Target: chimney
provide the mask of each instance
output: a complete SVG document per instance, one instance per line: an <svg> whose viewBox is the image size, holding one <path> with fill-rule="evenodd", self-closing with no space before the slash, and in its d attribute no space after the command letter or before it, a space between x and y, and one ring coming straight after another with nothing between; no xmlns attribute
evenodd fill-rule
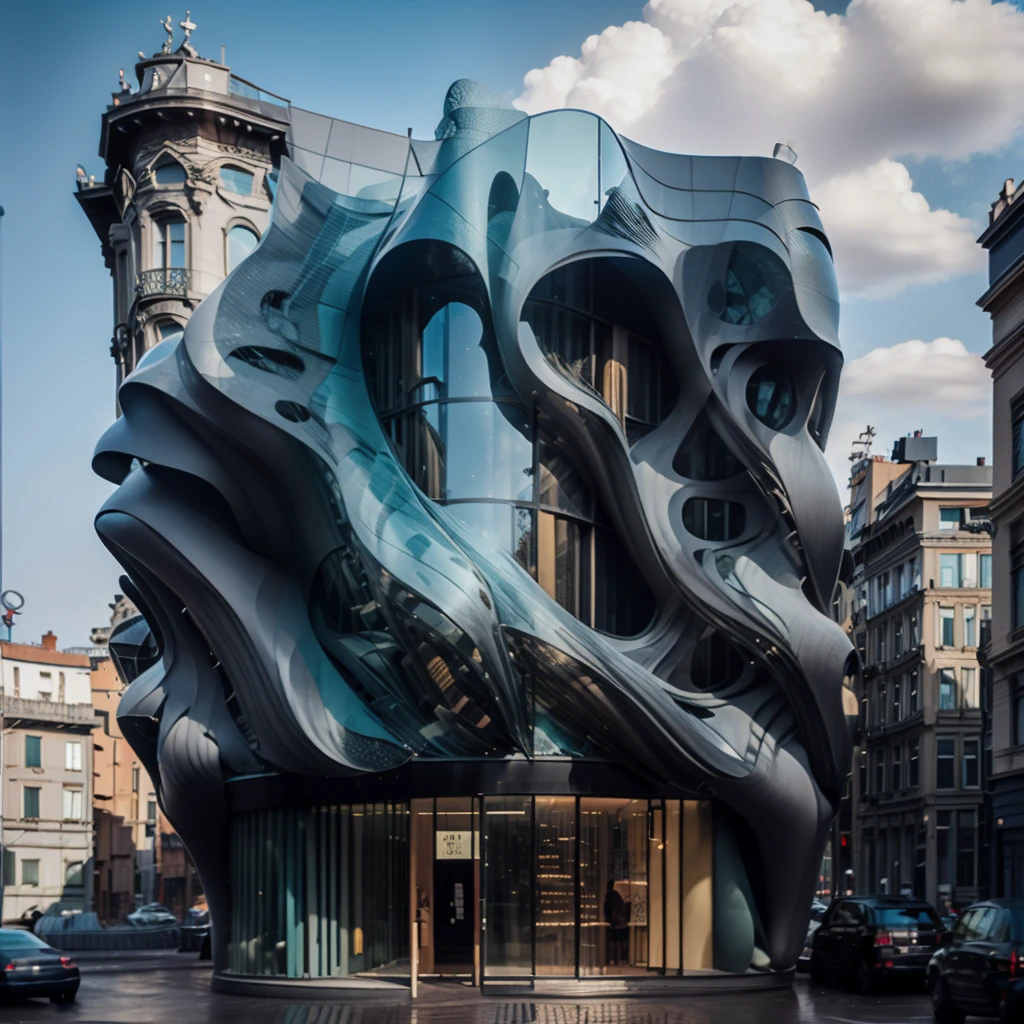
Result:
<svg viewBox="0 0 1024 1024"><path fill-rule="evenodd" d="M48 651L55 652L57 649L57 637L51 630L42 636L42 648Z"/></svg>
<svg viewBox="0 0 1024 1024"><path fill-rule="evenodd" d="M976 465L979 467L984 467L986 464L986 457L978 457L976 460Z"/></svg>

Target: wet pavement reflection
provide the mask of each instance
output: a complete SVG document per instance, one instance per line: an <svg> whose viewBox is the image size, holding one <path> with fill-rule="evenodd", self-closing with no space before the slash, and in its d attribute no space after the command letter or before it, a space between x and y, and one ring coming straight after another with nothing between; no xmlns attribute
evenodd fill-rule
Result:
<svg viewBox="0 0 1024 1024"><path fill-rule="evenodd" d="M483 998L474 989L453 984L421 985L421 998L414 1003L379 1000L355 1003L294 1001L212 993L208 969L152 964L133 970L85 970L77 1002L71 1006L54 1006L41 999L0 1005L0 1024L44 1024L55 1021L82 1024L358 1024L734 1024L924 1024L933 1018L924 992L893 991L866 998L848 991L813 986L803 977L789 990L723 995L692 995L597 999L580 1002L542 998Z"/></svg>

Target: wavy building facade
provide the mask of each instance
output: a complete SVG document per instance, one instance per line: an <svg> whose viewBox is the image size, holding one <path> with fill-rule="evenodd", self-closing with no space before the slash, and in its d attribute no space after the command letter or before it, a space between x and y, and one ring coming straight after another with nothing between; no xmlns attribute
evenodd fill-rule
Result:
<svg viewBox="0 0 1024 1024"><path fill-rule="evenodd" d="M266 146L270 220L257 245L190 313L187 328L146 349L118 391L122 415L98 444L94 468L119 487L97 516L97 531L128 574L122 583L145 617L120 627L110 642L128 686L118 720L159 786L160 799L201 873L212 913L217 978L327 978L370 973L472 974L477 982L649 975L785 981L799 953L828 828L848 775L857 655L827 612L842 555L844 523L823 453L841 368L836 285L828 242L799 172L783 159L688 157L653 151L622 138L593 114L566 110L528 117L470 81L450 88L434 141L416 141L281 106L287 136Z"/></svg>

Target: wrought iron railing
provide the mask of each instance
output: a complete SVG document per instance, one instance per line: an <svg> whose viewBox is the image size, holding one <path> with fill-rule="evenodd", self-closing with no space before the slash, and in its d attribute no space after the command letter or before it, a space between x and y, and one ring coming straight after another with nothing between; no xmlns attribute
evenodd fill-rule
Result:
<svg viewBox="0 0 1024 1024"><path fill-rule="evenodd" d="M137 290L140 297L146 297L154 295L187 295L190 284L190 274L188 270L181 268L159 268L142 272L137 275Z"/></svg>

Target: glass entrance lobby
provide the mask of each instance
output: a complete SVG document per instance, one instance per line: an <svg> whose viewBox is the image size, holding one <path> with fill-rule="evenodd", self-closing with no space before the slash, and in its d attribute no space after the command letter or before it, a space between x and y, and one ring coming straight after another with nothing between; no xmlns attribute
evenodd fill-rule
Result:
<svg viewBox="0 0 1024 1024"><path fill-rule="evenodd" d="M766 970L758 917L734 824L712 801L568 795L487 795L246 812L233 818L231 974L313 978L372 974L471 977L476 985L544 977L579 978L744 974Z"/></svg>

